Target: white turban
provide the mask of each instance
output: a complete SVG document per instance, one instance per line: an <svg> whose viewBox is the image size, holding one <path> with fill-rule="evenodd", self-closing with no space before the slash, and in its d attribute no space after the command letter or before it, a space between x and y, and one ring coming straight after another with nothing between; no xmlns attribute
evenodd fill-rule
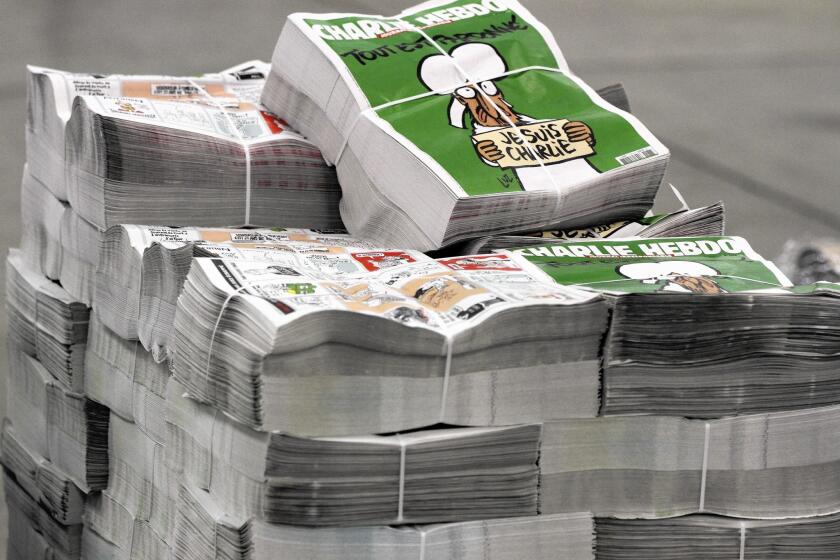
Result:
<svg viewBox="0 0 840 560"><path fill-rule="evenodd" d="M624 265L619 268L619 272L628 278L640 280L652 280L665 279L671 276L678 275L682 275L691 277L704 276L716 276L720 273L714 269L704 264L690 261L662 261L658 262L633 263Z"/></svg>
<svg viewBox="0 0 840 560"><path fill-rule="evenodd" d="M427 56L421 63L419 70L419 76L424 85L431 91L446 92L456 89L469 82L478 83L482 81L493 79L506 72L507 68L504 60L492 46L482 43L466 43L453 49L448 56L442 54ZM452 126L463 128L463 117L464 107L453 98L450 104L449 113ZM466 76L458 68L463 70Z"/></svg>

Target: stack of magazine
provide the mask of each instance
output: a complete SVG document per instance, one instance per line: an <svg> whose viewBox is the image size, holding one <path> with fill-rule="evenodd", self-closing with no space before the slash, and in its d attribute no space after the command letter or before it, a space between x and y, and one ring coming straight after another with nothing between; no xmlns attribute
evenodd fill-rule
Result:
<svg viewBox="0 0 840 560"><path fill-rule="evenodd" d="M318 149L287 126L284 120L265 110L258 103L269 66L256 60L217 73L186 77L77 74L30 66L27 129L28 163L23 180L23 248L39 261L47 277L60 279L65 290L90 306L102 232L109 226L122 223L143 223L157 225L300 225L318 228L342 228L338 210L339 191L334 172L326 165Z"/></svg>
<svg viewBox="0 0 840 560"><path fill-rule="evenodd" d="M596 525L598 534L597 549L597 560L683 560L687 559L724 560L743 558L769 560L788 560L794 558L825 560L837 558L840 553L840 515L831 515L781 520L743 520L703 515L696 515L653 521L599 519Z"/></svg>
<svg viewBox="0 0 840 560"><path fill-rule="evenodd" d="M509 255L524 267L542 273L559 283L606 294L612 307L610 330L603 349L603 414L651 413L695 417L709 417L828 405L840 402L840 292L828 284L794 287L778 268L755 252L744 239L735 237L679 238L577 241L512 250Z"/></svg>
<svg viewBox="0 0 840 560"><path fill-rule="evenodd" d="M106 485L108 477L108 409L78 393L69 389L50 375L37 360L12 346L10 350L10 363L8 381L7 419L24 444L44 459L49 460L83 491L102 489Z"/></svg>
<svg viewBox="0 0 840 560"><path fill-rule="evenodd" d="M599 517L640 518L652 519L704 512L736 517L777 518L822 515L836 512L840 494L836 481L840 458L840 439L835 435L840 423L840 406L703 420L666 416L620 416L547 422L544 427L540 455L540 506L542 512L590 511Z"/></svg>
<svg viewBox="0 0 840 560"><path fill-rule="evenodd" d="M6 299L10 326L7 412L0 435L0 461L9 515L10 560L273 560L277 558L333 560L578 560L835 559L840 553L840 296L829 242L795 247L796 284L740 237L725 236L722 202L691 209L685 202L661 215L651 211L670 153L633 114L620 84L595 91L571 72L551 33L517 1L432 0L393 17L352 14L293 14L280 34L271 67L254 60L217 73L184 77L74 74L30 66L21 244L6 259Z"/></svg>
<svg viewBox="0 0 840 560"><path fill-rule="evenodd" d="M336 167L342 187L342 217L351 233L385 244L428 250L483 235L579 227L641 217L651 207L670 153L637 118L609 103L571 72L551 33L517 1L473 3L466 0L437 0L412 8L394 17L352 14L292 14L280 34L261 101L271 110L284 112L290 123L313 141ZM394 181L393 169L400 169L400 181Z"/></svg>
<svg viewBox="0 0 840 560"><path fill-rule="evenodd" d="M316 147L289 129L283 120L258 105L268 65L253 60L224 71L193 78L185 77L76 74L30 66L27 144L33 174L60 199L67 200L79 215L102 230L113 224L142 222L158 224L201 225L300 223L326 228L341 225L336 210L339 192L334 175L325 165ZM197 204L183 204L184 197L195 197Z"/></svg>
<svg viewBox="0 0 840 560"><path fill-rule="evenodd" d="M12 343L29 355L34 357L58 380L71 389L81 391L84 384L84 363L85 345L88 333L89 308L80 302L76 301L59 285L53 282L28 265L19 250L11 249L6 261L7 307L9 326L9 336Z"/></svg>
<svg viewBox="0 0 840 560"><path fill-rule="evenodd" d="M537 232L529 235L501 235L478 238L466 244L462 251L466 254L490 253L506 249L543 245L561 241L572 241L582 239L609 239L639 237L649 238L664 237L721 236L724 232L724 211L722 202L709 206L691 209L686 205L674 212L647 216L637 221L625 220L608 224L580 229Z"/></svg>
<svg viewBox="0 0 840 560"><path fill-rule="evenodd" d="M606 305L601 295L539 279L506 257L492 255L434 260L406 251L380 251L351 254L364 271L343 275L327 268L314 269L293 254L284 261L195 258L178 301L173 334L173 373L193 395L255 429L284 430L303 435L346 435L407 430L438 423L485 426L511 424L557 417L593 416L597 410L598 350L606 325ZM510 324L539 324L539 328L509 329Z"/></svg>
<svg viewBox="0 0 840 560"><path fill-rule="evenodd" d="M239 259L277 259L281 263L292 254L297 254L308 261L318 262L323 266L346 272L356 271L361 265L348 257L347 253L375 249L371 244L348 237L345 233L283 228L263 229L183 228L154 226L122 225L109 228L105 233L100 250L95 293L98 313L105 324L122 338L137 339L160 361L166 359L176 303L194 256Z"/></svg>

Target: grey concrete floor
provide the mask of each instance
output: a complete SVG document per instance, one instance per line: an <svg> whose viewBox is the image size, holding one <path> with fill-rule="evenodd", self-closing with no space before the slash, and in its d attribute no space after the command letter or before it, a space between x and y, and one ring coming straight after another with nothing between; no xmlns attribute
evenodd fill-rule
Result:
<svg viewBox="0 0 840 560"><path fill-rule="evenodd" d="M672 149L673 160L668 179L681 189L692 205L726 201L728 233L746 236L765 257L776 257L785 239L840 235L840 2L769 0L523 0L554 32L574 71L596 88L619 80L625 84L635 113ZM251 58L269 59L286 14L295 11L340 11L393 14L411 3L388 0L148 0L143 2L124 0L1 0L0 9L0 127L4 134L0 144L0 241L3 251L19 242L19 184L24 158L25 63L71 70L101 72L189 74L217 70ZM5 316L0 321L0 336L6 338ZM5 344L0 344L0 358L5 365ZM4 533L0 535L0 550L5 551Z"/></svg>

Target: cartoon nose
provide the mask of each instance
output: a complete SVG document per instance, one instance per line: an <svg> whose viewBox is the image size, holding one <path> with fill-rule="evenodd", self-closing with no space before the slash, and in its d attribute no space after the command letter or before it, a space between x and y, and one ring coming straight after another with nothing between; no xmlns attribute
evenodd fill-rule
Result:
<svg viewBox="0 0 840 560"><path fill-rule="evenodd" d="M485 95L479 95L478 100L481 106L484 110L490 117L495 119L499 117L499 112L497 108L498 106L496 101L489 96Z"/></svg>

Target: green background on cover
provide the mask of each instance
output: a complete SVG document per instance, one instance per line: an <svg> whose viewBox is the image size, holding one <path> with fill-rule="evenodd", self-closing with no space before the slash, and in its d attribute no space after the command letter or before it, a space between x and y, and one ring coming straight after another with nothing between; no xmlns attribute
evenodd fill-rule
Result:
<svg viewBox="0 0 840 560"><path fill-rule="evenodd" d="M774 274L763 262L752 260L744 254L728 254L675 257L662 256L650 257L574 257L554 256L550 257L534 256L524 251L519 253L554 279L557 283L567 285L584 285L590 288L609 292L648 293L660 291L664 283L646 284L639 280L625 278L616 270L623 264L646 262L675 261L689 261L703 263L718 271L720 275L712 278L727 292L768 289L779 286L779 282ZM597 240L561 243L565 247L577 245L602 247L623 245L630 246L637 254L643 254L638 245L644 244L702 239L711 240L728 239L724 237L704 237L700 238L656 238L641 240L623 240L607 241Z"/></svg>
<svg viewBox="0 0 840 560"><path fill-rule="evenodd" d="M829 293L835 297L840 297L840 284L823 281L806 285L796 286L791 289L792 292L799 294L808 294Z"/></svg>
<svg viewBox="0 0 840 560"><path fill-rule="evenodd" d="M620 166L615 157L649 146L624 118L596 105L581 88L564 74L548 71L531 70L496 80L496 84L517 113L539 120L563 119L583 121L592 128L596 140L595 153L586 159L596 170L605 172ZM522 187L515 172L488 165L481 160L473 147L471 115L465 115L466 129L450 127L448 111L451 95L436 95L395 105L378 111L379 116L391 124L393 128L438 162L470 196L520 191ZM426 30L447 52L464 41L446 39L455 35L503 27L513 21L525 28L495 36L468 40L493 45L506 62L508 70L532 66L558 67L557 61L538 30L508 10L434 26ZM429 92L418 77L418 67L422 58L440 53L427 44L410 52L397 52L363 64L347 54L342 59L372 106ZM324 41L340 56L356 49L368 51L398 44L414 43L424 39L417 32L402 32L388 37L363 40ZM336 25L368 18L352 16L328 20L306 19L309 25ZM436 7L432 11L451 6L472 3L468 0L463 0ZM405 19L412 23L420 12Z"/></svg>

